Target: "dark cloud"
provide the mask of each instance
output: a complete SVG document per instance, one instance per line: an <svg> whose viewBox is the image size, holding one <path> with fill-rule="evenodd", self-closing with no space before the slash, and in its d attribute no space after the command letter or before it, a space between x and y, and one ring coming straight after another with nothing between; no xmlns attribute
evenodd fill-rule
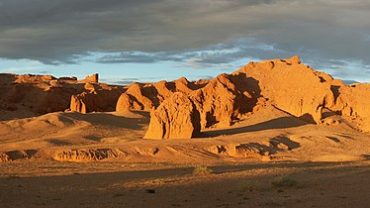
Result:
<svg viewBox="0 0 370 208"><path fill-rule="evenodd" d="M97 55L96 61L99 63L153 63L163 61L168 61L181 62L186 65L190 65L195 68L213 65L218 65L233 62L241 59L251 57L259 59L265 59L281 57L286 57L292 55L294 55L287 52L277 50L268 45L262 43L258 43L257 40L251 39L238 39L226 43L218 44L203 48L182 50L159 52L138 52L140 51L123 52Z"/></svg>
<svg viewBox="0 0 370 208"><path fill-rule="evenodd" d="M153 63L161 61L182 61L186 58L185 54L180 53L178 52L174 53L166 52L154 52L150 53L146 52L133 51L131 52L125 52L113 53L103 54L99 56L94 60L99 63Z"/></svg>
<svg viewBox="0 0 370 208"><path fill-rule="evenodd" d="M115 63L119 62L130 63L136 62L145 63L153 63L159 61L172 61L203 65L214 64L226 64L241 58L248 57L259 59L277 57L284 57L296 54L302 55L304 60L322 67L343 67L349 62L361 63L362 73L370 73L364 69L370 66L370 12L370 2L366 0L314 0L310 1L294 0L193 0L186 1L172 0L57 0L50 1L40 0L0 0L0 57L12 59L28 58L50 64L78 62L83 57L92 53L108 53L97 58L97 62L106 63Z"/></svg>

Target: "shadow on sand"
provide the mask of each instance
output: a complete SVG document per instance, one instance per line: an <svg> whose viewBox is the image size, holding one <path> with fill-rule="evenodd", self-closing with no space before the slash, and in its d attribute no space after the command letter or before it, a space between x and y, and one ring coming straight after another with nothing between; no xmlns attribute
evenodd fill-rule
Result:
<svg viewBox="0 0 370 208"><path fill-rule="evenodd" d="M302 126L310 124L297 118L291 117L281 117L279 118L278 118L267 121L249 126L243 127L226 129L210 131L203 132L203 136L208 137L212 137L224 135L230 135L248 132L252 132L259 131L275 129L283 129L297 127Z"/></svg>
<svg viewBox="0 0 370 208"><path fill-rule="evenodd" d="M69 117L78 120L86 121L90 123L95 126L106 126L118 128L124 128L136 130L144 128L143 127L143 126L149 123L149 113L145 112L135 112L135 113L140 115L143 117L139 118L130 118L123 116L115 115L107 113L93 113L83 114L72 112L74 113L71 113L65 114Z"/></svg>

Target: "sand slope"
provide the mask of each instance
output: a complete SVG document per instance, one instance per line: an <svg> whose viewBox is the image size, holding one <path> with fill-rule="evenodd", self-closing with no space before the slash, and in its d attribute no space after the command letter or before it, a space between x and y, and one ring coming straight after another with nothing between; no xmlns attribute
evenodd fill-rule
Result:
<svg viewBox="0 0 370 208"><path fill-rule="evenodd" d="M224 128L213 128L204 130L199 138L188 140L167 141L161 140L157 141L145 140L143 138L149 122L148 113L139 111L122 114L114 113L100 113L82 114L70 112L53 113L31 118L0 122L1 145L0 149L2 162L22 159L69 161L90 161L109 160L127 162L159 162L182 163L210 163L246 161L279 161L283 160L296 161L336 161L363 160L370 151L370 141L369 136L356 130L344 119L337 115L328 116L321 125L312 124L295 117L272 106L267 106L255 112L248 114L232 127ZM324 122L330 120L329 124Z"/></svg>

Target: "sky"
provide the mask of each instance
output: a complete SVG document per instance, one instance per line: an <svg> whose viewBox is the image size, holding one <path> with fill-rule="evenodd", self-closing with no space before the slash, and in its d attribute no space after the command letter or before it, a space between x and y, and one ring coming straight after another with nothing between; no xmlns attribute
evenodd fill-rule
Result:
<svg viewBox="0 0 370 208"><path fill-rule="evenodd" d="M225 72L231 72L251 61L275 58L285 58L295 55L300 55L303 62L319 70L327 72L337 78L365 82L370 82L370 0L364 0L145 0L0 0L0 73L14 73L51 74L55 76L76 76L80 78L92 73L99 73L102 80L109 83L126 84L132 81L153 81L165 79L170 80L183 76L192 80L212 77Z"/></svg>

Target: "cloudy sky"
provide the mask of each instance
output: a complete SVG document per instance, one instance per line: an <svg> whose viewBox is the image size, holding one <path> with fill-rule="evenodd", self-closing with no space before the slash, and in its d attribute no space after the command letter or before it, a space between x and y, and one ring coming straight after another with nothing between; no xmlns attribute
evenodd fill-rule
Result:
<svg viewBox="0 0 370 208"><path fill-rule="evenodd" d="M318 69L328 72L336 77L348 80L370 81L370 0L364 0L146 0L0 0L0 72L52 74L56 76L74 75L80 77L93 72L99 72L102 78L109 82L124 83L131 81L149 81L163 79L174 79L180 76L186 76L191 79L206 78L224 72L230 72L252 60L275 58L284 58L296 54L300 55L304 62Z"/></svg>

